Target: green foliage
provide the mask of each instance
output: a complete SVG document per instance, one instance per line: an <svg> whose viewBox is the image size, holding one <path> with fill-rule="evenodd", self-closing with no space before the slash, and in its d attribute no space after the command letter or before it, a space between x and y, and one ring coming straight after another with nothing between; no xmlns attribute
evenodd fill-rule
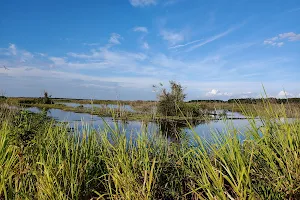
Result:
<svg viewBox="0 0 300 200"><path fill-rule="evenodd" d="M53 104L52 100L51 99L51 95L49 96L47 91L44 91L44 97L42 98L43 104Z"/></svg>
<svg viewBox="0 0 300 200"><path fill-rule="evenodd" d="M15 115L14 116L11 122L11 133L14 138L14 141L16 145L27 146L32 140L35 136L46 129L49 121L51 120L48 116L47 118L47 112L45 111L42 112L37 114L29 112L30 111L25 110L21 110L20 112Z"/></svg>
<svg viewBox="0 0 300 200"><path fill-rule="evenodd" d="M12 145L10 145L9 140L9 132L7 128L7 124L1 124L3 125L1 129L0 130L1 135L0 136L0 198L7 199L9 199L9 190L8 185L12 185L13 180L13 176L15 175L14 167L17 161L17 158L16 147Z"/></svg>
<svg viewBox="0 0 300 200"><path fill-rule="evenodd" d="M54 104L54 103L51 98L51 94L50 96L47 91L44 91L44 95L43 97L35 98L18 98L14 100L17 101L18 104Z"/></svg>
<svg viewBox="0 0 300 200"><path fill-rule="evenodd" d="M8 97L2 96L0 96L0 104L6 102L7 98Z"/></svg>
<svg viewBox="0 0 300 200"><path fill-rule="evenodd" d="M160 92L158 96L158 100L157 109L158 113L164 116L181 116L183 115L187 117L198 117L203 116L204 113L203 106L199 104L193 103L185 103L184 100L186 96L186 95L183 88L180 83L177 83L173 81L170 81L170 91L167 91L167 89L163 88L160 89ZM156 87L158 86L153 86Z"/></svg>
<svg viewBox="0 0 300 200"><path fill-rule="evenodd" d="M183 103L179 104L179 106L180 110L184 116L189 117L197 117L204 116L205 112L205 110L203 106L199 104L189 103Z"/></svg>
<svg viewBox="0 0 300 200"><path fill-rule="evenodd" d="M263 126L254 119L249 119L249 129L243 134L237 129L228 123L227 129L222 132L211 132L214 139L207 141L194 132L189 138L180 136L178 141L172 142L163 134L147 131L147 126L138 135L131 135L119 129L117 125L113 127L106 125L97 131L87 126L81 130L76 129L70 133L69 125L61 124L54 124L48 121L44 117L26 112L16 112L13 117L1 121L0 132L0 199L127 199L246 199L300 199L300 120L288 121L286 117L282 120L279 116L287 114L284 106L280 109L274 109L273 105L266 101L264 107L266 115L260 119ZM243 105L238 105L244 110Z"/></svg>
<svg viewBox="0 0 300 200"><path fill-rule="evenodd" d="M179 114L180 113L179 108L180 104L182 104L186 96L186 94L184 94L184 90L182 86L180 84L173 81L170 81L170 85L171 91L167 91L165 88L161 89L159 96L158 94L158 99L157 110L159 114L166 116L175 116Z"/></svg>

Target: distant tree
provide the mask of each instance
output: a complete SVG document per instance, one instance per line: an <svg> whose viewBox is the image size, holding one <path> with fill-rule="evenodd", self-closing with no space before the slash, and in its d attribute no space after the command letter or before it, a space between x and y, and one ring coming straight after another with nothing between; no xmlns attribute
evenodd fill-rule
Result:
<svg viewBox="0 0 300 200"><path fill-rule="evenodd" d="M3 91L1 91L0 96L0 98L6 99L5 92Z"/></svg>
<svg viewBox="0 0 300 200"><path fill-rule="evenodd" d="M176 83L175 81L170 81L170 87L171 91L169 91L165 88L162 88L163 85L161 84L160 83L158 97L158 102L157 109L158 113L159 113L166 116L173 116L177 115L179 110L178 111L179 106L183 103L185 98L186 98L186 93L185 95L184 90L180 83ZM158 86L152 86L156 89L154 90L157 91Z"/></svg>
<svg viewBox="0 0 300 200"><path fill-rule="evenodd" d="M43 103L46 104L53 104L53 101L51 99L51 95L49 95L47 91L44 91Z"/></svg>

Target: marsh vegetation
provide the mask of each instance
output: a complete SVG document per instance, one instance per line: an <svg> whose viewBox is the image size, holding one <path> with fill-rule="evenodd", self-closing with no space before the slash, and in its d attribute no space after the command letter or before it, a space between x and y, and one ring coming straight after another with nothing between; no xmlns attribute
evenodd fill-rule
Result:
<svg viewBox="0 0 300 200"><path fill-rule="evenodd" d="M31 104L32 98L2 98L0 108L0 199L194 199L300 199L300 137L299 106L298 102L273 102L268 99L262 99L258 102L228 102L218 101L184 102L185 95L179 83L171 82L170 90L163 89L158 92L158 102L127 102L123 104L141 108L131 111L123 111L110 107L84 107L85 100L58 100L49 98L49 104L34 100ZM59 109L63 112L72 111L110 117L111 121L101 118L91 120L103 122L97 127L85 122L80 126L50 118L47 109ZM209 138L197 132L197 125L212 120L215 111L225 125L220 129L204 129ZM224 110L239 111L244 115L247 126L242 129L234 125ZM130 119L130 115L134 119L139 119L144 122L140 124L141 128L135 131L129 131L119 122L123 119ZM34 113L22 108L26 106L34 106L42 110ZM82 106L70 107L57 102L75 102ZM149 127L148 119L159 127L155 131ZM100 101L104 104L119 105L111 101ZM150 109L140 109L144 106Z"/></svg>
<svg viewBox="0 0 300 200"><path fill-rule="evenodd" d="M118 127L104 126L100 129L86 127L80 131L76 129L70 132L68 125L55 123L46 117L44 113L34 114L24 111L12 111L0 108L2 118L0 128L1 135L0 144L1 163L0 197L6 199L152 199L298 199L300 193L299 189L300 179L300 123L296 120L291 123L286 120L273 120L285 114L285 110L276 110L268 102L265 106L266 117L261 118L263 126L258 129L255 120L249 119L250 127L243 135L239 130L232 127L221 133L211 133L214 139L208 142L195 133L189 139L183 134L178 133L179 142L173 142L167 139L164 133L150 133L146 131L140 131L136 137L128 137L124 131ZM245 140L239 139L241 134Z"/></svg>

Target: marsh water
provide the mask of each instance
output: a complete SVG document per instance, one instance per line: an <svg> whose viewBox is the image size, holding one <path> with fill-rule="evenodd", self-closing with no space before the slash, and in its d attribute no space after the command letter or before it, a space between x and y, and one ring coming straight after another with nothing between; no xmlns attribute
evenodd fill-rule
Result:
<svg viewBox="0 0 300 200"><path fill-rule="evenodd" d="M108 104L85 104L71 103L59 102L57 103L62 104L66 106L73 107L79 107L81 106L85 108L106 108L115 109L119 108L124 110L127 111L134 112L135 110L129 105L124 105Z"/></svg>
<svg viewBox="0 0 300 200"><path fill-rule="evenodd" d="M184 123L175 121L146 122L140 121L131 121L115 120L110 117L101 117L93 115L82 113L78 113L65 111L58 109L50 109L46 112L48 116L53 118L58 121L63 122L68 122L71 128L75 127L81 129L89 125L96 129L101 129L108 125L113 128L117 127L121 130L123 130L128 134L134 135L142 130L148 131L149 133L158 132L166 133L170 139L176 139L174 133L179 132L183 132L189 135L196 133L203 138L209 140L212 136L212 132L219 133L225 132L229 129L235 128L241 132L244 132L249 126L249 121L242 115L238 113L227 112L227 116L234 119L214 119L207 121L192 121L190 122L192 129ZM37 113L42 111L40 109L34 107L26 109L30 111Z"/></svg>

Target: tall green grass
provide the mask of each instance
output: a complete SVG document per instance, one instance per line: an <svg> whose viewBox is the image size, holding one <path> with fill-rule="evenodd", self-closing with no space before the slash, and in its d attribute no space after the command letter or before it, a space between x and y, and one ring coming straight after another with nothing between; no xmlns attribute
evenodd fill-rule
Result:
<svg viewBox="0 0 300 200"><path fill-rule="evenodd" d="M7 115L2 113L2 116L9 116L1 120L0 127L0 199L300 199L300 124L298 120L289 121L285 118L280 118L286 114L285 108L279 109L266 102L260 128L256 120L249 118L249 129L243 133L231 126L222 132L212 132L212 140L206 141L196 133L189 136L179 135L180 142L170 142L164 133L149 133L145 131L130 136L123 130L117 127L111 127L107 124L98 131L86 125L82 130L69 131L68 125L55 123L45 119L41 116L37 116L24 112Z"/></svg>

